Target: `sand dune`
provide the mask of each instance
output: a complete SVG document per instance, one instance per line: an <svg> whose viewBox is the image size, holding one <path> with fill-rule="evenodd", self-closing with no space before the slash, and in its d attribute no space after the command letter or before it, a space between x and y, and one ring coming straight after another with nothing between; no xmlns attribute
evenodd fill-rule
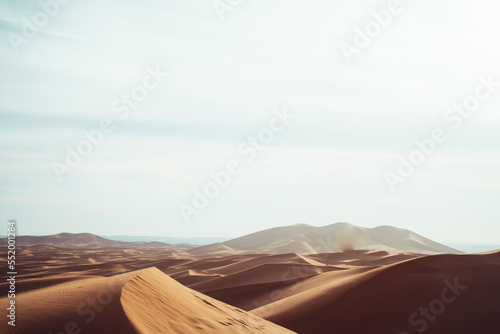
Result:
<svg viewBox="0 0 500 334"><path fill-rule="evenodd" d="M252 315L246 312L184 287L155 268L144 271L135 277L126 284L122 291L121 300L125 313L138 333L248 333L260 332L265 333L293 333L293 332Z"/></svg>
<svg viewBox="0 0 500 334"><path fill-rule="evenodd" d="M442 254L438 255L394 252L382 249L346 249L342 252L299 254L295 252L272 254L248 254L248 250L302 244L312 245L319 228L301 225L291 227L284 239L272 241L276 230L270 234L271 241L256 245L259 236L244 237L227 245L210 245L196 250L214 247L223 251L215 254L172 249L167 247L147 247L135 244L103 246L104 241L87 236L77 242L78 247L62 247L46 244L17 247L18 268L16 299L19 311L15 331L0 322L0 333L79 333L132 333L350 333L371 334L386 333L499 334L500 250L471 255ZM440 245L407 231L388 228L365 229L354 227L354 235L359 235L358 244L373 242L373 238L396 247L439 249ZM345 228L352 232L353 228L342 224L329 227L341 236ZM0 282L1 296L7 296L8 284ZM5 309L8 299L4 297L0 299L0 308ZM234 248L228 256L223 254L230 246ZM328 229L322 232L323 238L329 234ZM303 235L294 235L295 231L302 231ZM341 243L332 242L332 249Z"/></svg>
<svg viewBox="0 0 500 334"><path fill-rule="evenodd" d="M46 287L42 282L41 286L25 292L19 289L16 295L16 302L18 310L15 332L24 334L33 333L51 333L55 334L81 331L89 333L108 333L112 332L128 334L136 333L122 309L120 298L121 289L126 282L138 274L132 271L131 273L109 277L87 278ZM13 333L5 322L0 322L0 333ZM3 297L0 301L0 308L5 309L8 299Z"/></svg>
<svg viewBox="0 0 500 334"><path fill-rule="evenodd" d="M411 333L421 330L427 333L500 333L500 325L496 320L500 314L500 310L498 306L500 293L500 252L487 255L444 255L428 256L406 261L360 273L335 277L335 273L328 273L299 284L296 289L297 293L251 311L253 313L301 333L398 333L405 331ZM430 308L427 317L420 314L420 307ZM414 314L413 323L408 320ZM453 287L458 287L455 293Z"/></svg>
<svg viewBox="0 0 500 334"><path fill-rule="evenodd" d="M207 270L213 273L223 274L223 276L192 285L190 287L220 300L247 310L251 310L286 297L288 292L298 293L300 284L308 281L315 277L333 273L344 273L348 276L355 275L358 271L365 272L383 266L382 264L373 264L369 261L383 261L386 265L417 257L422 255L389 255L385 253L375 256L369 251L353 251L348 254L344 253L326 254L303 256L295 254L265 255L267 256L258 255L253 258L248 258L244 261L221 267L217 267Z"/></svg>
<svg viewBox="0 0 500 334"><path fill-rule="evenodd" d="M446 286L445 279L452 284L457 277L459 285L467 285L467 289L452 303L446 305L446 311L427 323L426 333L497 333L500 329L497 320L499 315L498 300L500 293L500 252L471 255L445 255L395 254L384 251L359 250L307 255L291 254L250 254L210 257L195 257L182 252L177 254L162 249L78 248L60 248L52 246L20 246L19 257L21 264L18 285L19 324L15 333L58 333L79 328L89 333L158 333L165 332L200 333L211 332L232 333L247 332L278 333L285 330L270 323L300 333L413 333L424 325L419 314L410 322L409 317L421 307L426 307L436 299L441 299L441 292ZM4 322L0 327L0 332L10 333ZM4 282L0 286L4 297L8 287ZM0 307L6 306L6 298L1 298ZM454 297L448 293L445 298ZM159 269L147 269L155 266Z"/></svg>
<svg viewBox="0 0 500 334"><path fill-rule="evenodd" d="M31 280L32 285L31 290L17 295L16 301L20 307L15 332L28 334L61 332L116 333L249 333L259 332L266 333L293 333L293 332L224 303L203 295L182 285L155 268L147 269L109 277L98 277L82 278L46 287L46 279ZM11 329L2 321L0 332L8 334ZM1 298L0 306L3 310L8 304L7 298Z"/></svg>

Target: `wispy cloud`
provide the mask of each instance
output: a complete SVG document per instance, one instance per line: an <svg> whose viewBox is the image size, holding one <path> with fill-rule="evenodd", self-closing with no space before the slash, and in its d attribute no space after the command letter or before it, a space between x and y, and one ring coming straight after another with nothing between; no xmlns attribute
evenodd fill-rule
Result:
<svg viewBox="0 0 500 334"><path fill-rule="evenodd" d="M439 124L444 110L475 88L477 76L499 72L497 39L500 34L500 24L495 17L499 5L490 2L416 2L358 58L355 66L348 65L336 46L381 3L369 0L353 3L318 1L316 6L298 1L257 3L241 7L222 23L208 1L72 1L15 55L5 33L22 33L22 20L40 9L37 1L3 2L0 6L0 185L3 198L0 211L23 222L27 233L73 231L94 228L96 233L114 234L119 227L123 234L134 234L141 214L125 207L140 211L151 221L142 220L145 228L155 227L160 233L176 236L192 234L220 235L248 233L244 224L258 228L306 221L317 225L345 219L365 226L391 224L409 228L417 224L419 232L433 238L451 227L456 235L449 241L499 241L498 213L487 205L498 200L498 136L500 96L491 97L460 131L455 134L397 196L389 194L382 176L398 155L413 150L414 141ZM297 115L297 121L270 146L255 163L217 199L195 227L184 227L177 212L177 204L236 154L238 144L267 122L271 109L286 103ZM171 74L165 85L147 99L63 184L58 184L49 164L65 156L67 147L80 141L82 130L94 128L103 117L112 117L111 103L143 79L145 66L159 64ZM453 227L473 220L492 233L463 233ZM51 221L50 228L38 228L40 221ZM443 224L441 231L435 232L436 222Z"/></svg>

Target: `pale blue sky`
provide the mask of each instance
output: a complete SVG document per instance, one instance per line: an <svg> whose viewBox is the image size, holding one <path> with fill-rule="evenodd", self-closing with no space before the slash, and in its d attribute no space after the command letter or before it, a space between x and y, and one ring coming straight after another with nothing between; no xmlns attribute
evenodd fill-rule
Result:
<svg viewBox="0 0 500 334"><path fill-rule="evenodd" d="M111 235L210 236L232 237L279 225L306 223L318 226L343 221L368 227L386 224L410 229L438 241L500 243L500 165L499 134L500 88L456 131L442 121L443 112L474 92L479 76L494 75L500 82L500 6L492 1L402 1L402 10L348 65L338 46L342 41L353 43L355 26L362 27L371 20L370 13L387 7L388 1L297 1L245 0L221 21L209 0L146 1L74 0L60 7L58 13L27 43L14 52L7 34L22 34L23 17L30 18L41 9L37 1L3 1L0 6L0 221L17 218L20 234L49 234L61 232L88 232ZM244 165L242 174L234 178L228 188L187 225L182 219L177 206L191 201L194 188L201 188L209 179L208 174L222 169L230 159L240 159L237 146L269 123L273 108L287 106L297 117L254 162ZM159 66L171 75L122 121L116 121L116 130L73 172L58 182L50 163L64 160L67 145L74 146L83 138L82 131L97 127L103 117L116 118L110 107L113 101L142 81L148 66ZM427 138L435 127L444 127L450 138L393 194L384 180L385 171L397 169L398 155L408 155L415 148L414 140Z"/></svg>

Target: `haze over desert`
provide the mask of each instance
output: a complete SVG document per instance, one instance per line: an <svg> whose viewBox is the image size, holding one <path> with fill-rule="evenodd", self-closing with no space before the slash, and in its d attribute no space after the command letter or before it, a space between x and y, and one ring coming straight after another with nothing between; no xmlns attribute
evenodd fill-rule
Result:
<svg viewBox="0 0 500 334"><path fill-rule="evenodd" d="M0 334L425 334L500 334L500 57L500 1L485 0L264 0L0 0L0 223Z"/></svg>

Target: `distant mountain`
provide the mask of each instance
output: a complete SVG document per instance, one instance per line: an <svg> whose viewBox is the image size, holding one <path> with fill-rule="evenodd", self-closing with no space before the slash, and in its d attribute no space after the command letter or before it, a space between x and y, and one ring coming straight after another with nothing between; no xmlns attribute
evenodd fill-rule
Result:
<svg viewBox="0 0 500 334"><path fill-rule="evenodd" d="M458 250L433 241L408 230L389 226L381 226L373 228L365 228L346 223L338 223L326 226L319 227L303 224L279 227L269 229L247 235L224 242L200 247L188 251L193 254L238 254L255 253L278 254L286 253L309 254L337 252L352 249L382 250L393 253L411 253L434 254L447 253L454 254L463 253Z"/></svg>
<svg viewBox="0 0 500 334"><path fill-rule="evenodd" d="M90 233L79 233L75 234L71 233L60 233L60 234L41 236L17 236L16 241L17 245L34 245L41 244L57 246L63 247L96 246L102 246L107 247L115 245L115 242ZM0 243L4 244L6 239L2 239Z"/></svg>
<svg viewBox="0 0 500 334"><path fill-rule="evenodd" d="M189 245L172 245L160 242L127 242L111 240L89 233L60 233L60 234L41 236L17 236L16 240L16 244L21 246L42 245L46 245L71 248L72 247L98 248L103 247L119 247L142 248L163 248L175 251L182 251L194 247ZM7 239L0 239L0 245L4 245L7 243Z"/></svg>
<svg viewBox="0 0 500 334"><path fill-rule="evenodd" d="M109 236L103 235L102 237L112 240L118 241L133 242L137 242L142 241L149 242L153 241L166 243L175 245L177 244L202 245L206 245L214 243L225 242L231 238L206 237L179 238L175 237L169 237L147 236L131 236L117 235Z"/></svg>
<svg viewBox="0 0 500 334"><path fill-rule="evenodd" d="M255 254L284 254L288 253L305 254L330 253L354 249L373 250L379 250L393 253L450 254L458 254L463 252L454 248L432 241L409 230L388 226L381 226L373 228L360 227L347 223L338 223L321 227L304 224L277 227L257 232L226 241L222 238L183 238L118 236L106 238L88 233L63 233L46 236L17 236L17 245L37 245L42 244L61 247L83 247L88 248L111 247L138 248L161 248L175 252L184 252L194 255L210 255ZM198 246L178 242L203 243L221 239L225 241ZM6 245L7 239L0 239L0 245ZM176 244L165 243L160 241L169 240Z"/></svg>

